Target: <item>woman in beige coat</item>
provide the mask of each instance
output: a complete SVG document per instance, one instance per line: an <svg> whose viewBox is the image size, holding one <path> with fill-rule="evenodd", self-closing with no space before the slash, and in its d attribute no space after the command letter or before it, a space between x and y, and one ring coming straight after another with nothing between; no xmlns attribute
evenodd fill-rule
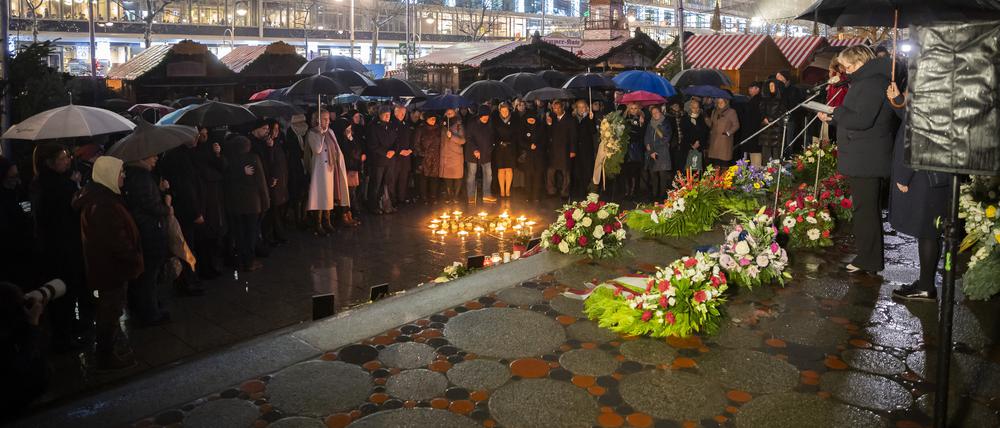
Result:
<svg viewBox="0 0 1000 428"><path fill-rule="evenodd" d="M439 175L443 180L446 193L446 203L456 202L461 185L461 180L464 175L464 155L465 133L461 118L454 109L448 109L445 113L445 117L441 132L442 143L440 149L440 168Z"/></svg>
<svg viewBox="0 0 1000 428"><path fill-rule="evenodd" d="M708 151L708 159L711 164L718 168L727 168L732 161L733 155L734 136L740 125L737 114L729 105L729 100L721 98L715 98L716 107L707 121L707 124L710 128L710 135Z"/></svg>

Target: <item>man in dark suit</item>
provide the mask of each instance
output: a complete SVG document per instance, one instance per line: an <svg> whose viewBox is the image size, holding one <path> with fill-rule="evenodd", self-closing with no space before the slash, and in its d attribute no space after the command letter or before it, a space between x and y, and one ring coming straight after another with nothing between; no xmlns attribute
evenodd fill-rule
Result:
<svg viewBox="0 0 1000 428"><path fill-rule="evenodd" d="M383 105L378 112L378 121L372 124L368 129L366 153L369 161L370 175L368 186L368 199L369 209L375 214L382 214L395 212L391 202L381 206L382 197L388 186L389 171L393 164L393 159L397 153L395 149L397 132L391 121L391 112L389 107Z"/></svg>
<svg viewBox="0 0 1000 428"><path fill-rule="evenodd" d="M569 198L570 173L571 160L576 157L577 132L578 126L575 120L566 112L562 101L554 101L552 105L552 111L546 116L546 123L549 127L548 164L546 175L546 189L549 196L554 196L556 192L556 174L561 174L561 181L558 194L563 198Z"/></svg>

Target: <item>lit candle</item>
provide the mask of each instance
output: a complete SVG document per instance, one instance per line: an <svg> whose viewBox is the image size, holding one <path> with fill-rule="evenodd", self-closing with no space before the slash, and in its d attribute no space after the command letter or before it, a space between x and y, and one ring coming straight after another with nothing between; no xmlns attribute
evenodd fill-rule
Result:
<svg viewBox="0 0 1000 428"><path fill-rule="evenodd" d="M435 223L430 223L428 227L431 229L436 229L440 226L439 225Z"/></svg>
<svg viewBox="0 0 1000 428"><path fill-rule="evenodd" d="M509 252L504 252L503 255L503 263L509 263L511 260L511 253Z"/></svg>
<svg viewBox="0 0 1000 428"><path fill-rule="evenodd" d="M512 255L512 259L514 260L518 260L519 259L521 255L521 251L519 250L515 250Z"/></svg>
<svg viewBox="0 0 1000 428"><path fill-rule="evenodd" d="M506 226L502 225L504 224L499 224L496 226L496 230L501 233L506 230Z"/></svg>
<svg viewBox="0 0 1000 428"><path fill-rule="evenodd" d="M518 225L515 225L511 228L517 231L520 231L522 229L522 225L520 224L516 224Z"/></svg>
<svg viewBox="0 0 1000 428"><path fill-rule="evenodd" d="M501 260L500 254L498 253L493 253L491 258L492 264L499 264Z"/></svg>
<svg viewBox="0 0 1000 428"><path fill-rule="evenodd" d="M447 231L442 229L443 230L440 230L436 231L437 234L442 235L442 236L447 234L448 233Z"/></svg>
<svg viewBox="0 0 1000 428"><path fill-rule="evenodd" d="M523 222L527 220L525 216L521 215L523 216L520 216L516 219L520 222Z"/></svg>
<svg viewBox="0 0 1000 428"><path fill-rule="evenodd" d="M461 215L462 213L462 211L460 211L456 210L452 212L452 216L453 215L457 217Z"/></svg>
<svg viewBox="0 0 1000 428"><path fill-rule="evenodd" d="M500 218L505 219L507 219L509 216L507 212L505 210L500 216Z"/></svg>
<svg viewBox="0 0 1000 428"><path fill-rule="evenodd" d="M478 216L484 218L488 216L488 214L484 211L478 213Z"/></svg>
<svg viewBox="0 0 1000 428"><path fill-rule="evenodd" d="M469 234L468 231L464 230L460 230L457 234L463 238Z"/></svg>

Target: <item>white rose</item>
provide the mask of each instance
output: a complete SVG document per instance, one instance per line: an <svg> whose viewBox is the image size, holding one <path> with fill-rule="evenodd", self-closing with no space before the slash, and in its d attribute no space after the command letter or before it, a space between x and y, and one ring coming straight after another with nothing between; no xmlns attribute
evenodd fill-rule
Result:
<svg viewBox="0 0 1000 428"><path fill-rule="evenodd" d="M796 222L795 218L789 216L784 218L783 222L783 226L784 226L790 229L793 228L796 224Z"/></svg>
<svg viewBox="0 0 1000 428"><path fill-rule="evenodd" d="M562 241L558 244L558 249L563 253L568 253L569 251L569 246L566 240Z"/></svg>
<svg viewBox="0 0 1000 428"><path fill-rule="evenodd" d="M744 255L749 254L750 250L750 248L746 241L742 241L738 243L737 243L735 247L735 250L738 255Z"/></svg>
<svg viewBox="0 0 1000 428"><path fill-rule="evenodd" d="M599 225L594 228L593 236L598 239L602 238L605 234L604 230L602 226Z"/></svg>
<svg viewBox="0 0 1000 428"><path fill-rule="evenodd" d="M581 225L584 227L589 227L592 225L592 221L590 217L584 217L581 221Z"/></svg>
<svg viewBox="0 0 1000 428"><path fill-rule="evenodd" d="M807 236L808 236L810 240L818 240L820 236L820 231L817 229L811 229L807 231Z"/></svg>
<svg viewBox="0 0 1000 428"><path fill-rule="evenodd" d="M615 236L620 240L624 240L626 236L626 233L625 229L617 229L619 230L615 231Z"/></svg>
<svg viewBox="0 0 1000 428"><path fill-rule="evenodd" d="M806 217L806 221L811 224L816 224L817 222L817 220L813 217Z"/></svg>
<svg viewBox="0 0 1000 428"><path fill-rule="evenodd" d="M572 218L577 221L580 221L584 214L582 210L580 209L575 209L572 215Z"/></svg>
<svg viewBox="0 0 1000 428"><path fill-rule="evenodd" d="M602 250L605 248L604 241L602 240L597 240L594 248L597 250Z"/></svg>
<svg viewBox="0 0 1000 428"><path fill-rule="evenodd" d="M820 214L820 218L825 222L828 222L832 220L830 215L829 214L825 212L821 212Z"/></svg>
<svg viewBox="0 0 1000 428"><path fill-rule="evenodd" d="M602 209L597 212L597 217L602 220L607 219L609 216L610 215L606 210Z"/></svg>

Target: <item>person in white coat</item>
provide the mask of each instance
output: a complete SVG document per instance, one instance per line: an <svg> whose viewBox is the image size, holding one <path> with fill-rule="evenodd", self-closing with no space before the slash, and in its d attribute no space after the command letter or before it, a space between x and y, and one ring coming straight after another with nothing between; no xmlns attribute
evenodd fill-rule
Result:
<svg viewBox="0 0 1000 428"><path fill-rule="evenodd" d="M307 206L307 210L315 212L314 232L320 237L335 231L331 219L332 211L340 207L350 207L350 200L345 163L334 133L330 126L330 113L325 110L314 111L311 115L312 126L306 137L308 145L312 155L311 176ZM351 221L344 220L345 224L350 225Z"/></svg>

